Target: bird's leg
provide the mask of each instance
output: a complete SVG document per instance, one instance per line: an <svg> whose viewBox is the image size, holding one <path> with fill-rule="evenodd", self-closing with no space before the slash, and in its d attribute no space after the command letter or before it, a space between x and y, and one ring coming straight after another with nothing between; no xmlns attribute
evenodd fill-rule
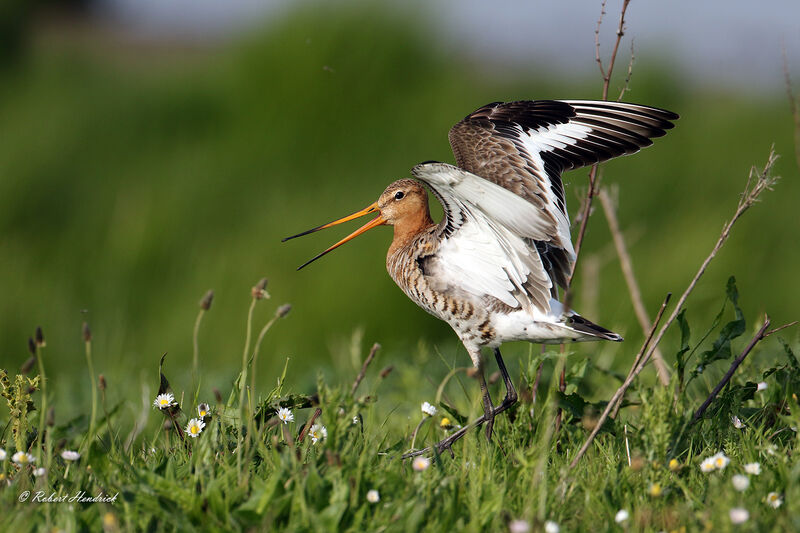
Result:
<svg viewBox="0 0 800 533"><path fill-rule="evenodd" d="M492 436L495 410L485 378L483 368L483 364L480 364L477 368L483 403L484 409L484 420L487 424L485 430L485 434L488 441L491 441Z"/></svg>
<svg viewBox="0 0 800 533"><path fill-rule="evenodd" d="M506 389L506 396L498 407L493 410L493 416L494 416L502 412L518 401L518 396L498 348L495 348L494 351L497 363L503 379Z"/></svg>

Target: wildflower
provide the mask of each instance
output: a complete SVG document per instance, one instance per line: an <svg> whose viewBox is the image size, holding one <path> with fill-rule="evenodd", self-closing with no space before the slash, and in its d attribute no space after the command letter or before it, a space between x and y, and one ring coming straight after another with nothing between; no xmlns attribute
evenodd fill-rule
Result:
<svg viewBox="0 0 800 533"><path fill-rule="evenodd" d="M732 477L732 483L735 489L740 492L745 491L749 487L750 481L748 476L741 474L737 474Z"/></svg>
<svg viewBox="0 0 800 533"><path fill-rule="evenodd" d="M669 461L668 466L669 470L675 472L679 470L680 470L681 466L677 459L674 458Z"/></svg>
<svg viewBox="0 0 800 533"><path fill-rule="evenodd" d="M416 471L424 471L429 467L431 463L430 459L425 457L419 456L413 460L412 464L412 468Z"/></svg>
<svg viewBox="0 0 800 533"><path fill-rule="evenodd" d="M64 460L71 461L77 461L80 457L80 453L75 451L69 450L65 450L61 452L61 456Z"/></svg>
<svg viewBox="0 0 800 533"><path fill-rule="evenodd" d="M205 423L200 419L194 418L189 421L185 431L189 436L194 438L198 437L205 427Z"/></svg>
<svg viewBox="0 0 800 533"><path fill-rule="evenodd" d="M626 521L629 517L629 513L626 509L621 509L616 513L615 518L615 522L617 523L621 523Z"/></svg>
<svg viewBox="0 0 800 533"><path fill-rule="evenodd" d="M732 523L737 525L746 522L749 518L749 513L746 509L742 508L732 508L729 512L730 519Z"/></svg>
<svg viewBox="0 0 800 533"><path fill-rule="evenodd" d="M210 415L210 408L208 403L200 403L197 408L199 417L202 419L209 415Z"/></svg>
<svg viewBox="0 0 800 533"><path fill-rule="evenodd" d="M359 419L358 415L354 415L352 421L353 425L357 425L359 423Z"/></svg>
<svg viewBox="0 0 800 533"><path fill-rule="evenodd" d="M34 469L33 472L32 472L35 477L40 477L44 475L46 471L45 468L41 467L40 468Z"/></svg>
<svg viewBox="0 0 800 533"><path fill-rule="evenodd" d="M747 474L754 475L760 475L761 471L761 468L760 463L756 462L754 463L749 463L744 465L744 469Z"/></svg>
<svg viewBox="0 0 800 533"><path fill-rule="evenodd" d="M530 524L526 520L518 519L514 519L509 524L509 533L528 533L530 530Z"/></svg>
<svg viewBox="0 0 800 533"><path fill-rule="evenodd" d="M315 444L318 442L327 438L327 430L325 426L320 424L314 424L310 429L310 435L312 439L312 443Z"/></svg>
<svg viewBox="0 0 800 533"><path fill-rule="evenodd" d="M294 416L290 409L286 408L279 408L277 412L277 417L285 424L287 424L294 421Z"/></svg>
<svg viewBox="0 0 800 533"><path fill-rule="evenodd" d="M374 489L372 489L367 492L366 497L367 501L370 503L376 503L380 501L380 496L378 491Z"/></svg>
<svg viewBox="0 0 800 533"><path fill-rule="evenodd" d="M649 486L649 491L650 496L655 497L659 497L662 493L662 489L659 483L654 483Z"/></svg>
<svg viewBox="0 0 800 533"><path fill-rule="evenodd" d="M719 470L724 470L731 460L722 452L719 452L710 458L714 461L713 462L715 468Z"/></svg>
<svg viewBox="0 0 800 533"><path fill-rule="evenodd" d="M440 427L443 429L451 429L452 427L452 423L449 418L445 417L443 417L440 422Z"/></svg>
<svg viewBox="0 0 800 533"><path fill-rule="evenodd" d="M776 492L770 492L766 497L766 503L772 507L777 509L782 505L783 501L780 495Z"/></svg>
<svg viewBox="0 0 800 533"><path fill-rule="evenodd" d="M757 391L762 391L767 389L768 388L768 384L767 383L762 381L763 382L759 382L757 386Z"/></svg>
<svg viewBox="0 0 800 533"><path fill-rule="evenodd" d="M168 408L176 404L174 397L172 393L164 393L157 396L154 402L154 406L162 409Z"/></svg>
<svg viewBox="0 0 800 533"><path fill-rule="evenodd" d="M713 457L710 457L703 460L700 465L701 472L707 473L712 471L716 468Z"/></svg>
<svg viewBox="0 0 800 533"><path fill-rule="evenodd" d="M423 413L431 417L436 415L437 411L436 407L432 405L426 401L422 403L421 409Z"/></svg>
<svg viewBox="0 0 800 533"><path fill-rule="evenodd" d="M7 453L4 448L0 448L0 461L5 461L7 457Z"/></svg>
<svg viewBox="0 0 800 533"><path fill-rule="evenodd" d="M735 428L737 429L741 429L744 427L744 423L740 420L738 416L734 415L732 417L732 422Z"/></svg>
<svg viewBox="0 0 800 533"><path fill-rule="evenodd" d="M23 466L26 464L34 463L37 459L29 453L18 451L12 455L12 461L18 465Z"/></svg>
<svg viewBox="0 0 800 533"><path fill-rule="evenodd" d="M559 533L560 529L559 525L555 522L549 520L545 522L544 527L546 533Z"/></svg>
<svg viewBox="0 0 800 533"><path fill-rule="evenodd" d="M116 531L118 528L118 522L116 516L112 513L108 512L103 515L102 522L104 531Z"/></svg>

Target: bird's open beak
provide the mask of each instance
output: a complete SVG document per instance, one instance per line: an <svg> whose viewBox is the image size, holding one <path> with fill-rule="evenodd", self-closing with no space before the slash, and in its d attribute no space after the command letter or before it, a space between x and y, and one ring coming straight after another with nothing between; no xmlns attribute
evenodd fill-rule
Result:
<svg viewBox="0 0 800 533"><path fill-rule="evenodd" d="M283 239L282 242L305 235L343 223L374 212L378 212L378 216L360 228L305 263L296 269L299 270L330 252L340 246L372 228L385 224L386 220L381 215L377 203L377 201L364 209L345 217L292 236Z"/></svg>

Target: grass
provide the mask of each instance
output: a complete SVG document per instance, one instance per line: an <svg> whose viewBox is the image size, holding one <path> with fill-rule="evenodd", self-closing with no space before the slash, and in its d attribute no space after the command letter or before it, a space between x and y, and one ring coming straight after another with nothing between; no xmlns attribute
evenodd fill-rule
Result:
<svg viewBox="0 0 800 533"><path fill-rule="evenodd" d="M789 530L798 528L798 464L795 452L800 365L786 342L765 341L743 365L698 423L691 424L692 415L744 343L746 328L733 279L729 280L725 307L711 324L692 324L681 317L682 345L670 347L681 363L669 387L634 384L617 419L608 421L586 455L573 470L568 467L605 404L584 399L581 390L592 372L615 384L622 378L578 355L530 348L514 375L522 401L497 421L493 445L477 429L453 446L454 457L430 455L430 465L422 470L398 457L415 442L417 448L431 444L481 412L477 382L442 357L419 368L399 354L382 354L375 358L395 362L395 370L368 366L364 380L353 394L351 382L329 383L320 376L312 395L286 389L286 376L301 371L288 361L274 385L248 386L244 378L216 397L202 433L194 439L177 429L198 416L190 384L169 383L169 356L163 357L158 393L172 392L180 404L168 409L153 408L154 392L144 391L135 417L127 416L102 393L102 415L93 427L87 413L61 426L47 426L43 448L36 444L37 426L47 418L34 409L21 420L9 411L9 421L22 426L26 449L36 458L35 464L20 467L9 459L15 447L9 425L0 438L9 456L0 464L4 481L0 501L8 530L36 529L129 531L140 530L236 530L278 528L296 531L403 531L461 529L471 531L506 531L516 519L539 531L550 520L566 531L629 530L662 531L701 530ZM426 393L412 398L403 383L411 379L423 384L432 367L440 373ZM749 463L760 463L760 475L747 475L750 485L740 493L731 481ZM701 472L700 461L721 452L731 460L725 469ZM561 394L551 377L562 363L567 370L568 388ZM312 443L309 422L325 426L328 436ZM730 514L734 508L747 509L749 520L734 527ZM295 420L285 425L274 416L279 407L291 408ZM439 407L435 416L426 415L417 407L427 400ZM61 458L62 450L82 450L81 458L74 462ZM250 306L271 306L254 288ZM257 355L256 349L247 349L242 378ZM8 398L30 392L26 387L16 390L4 379ZM774 509L765 499L774 491L783 504ZM269 322L286 317L286 308L275 308ZM533 392L538 365L544 364L544 377ZM563 424L553 431L557 408L563 409ZM44 396L37 385L32 392L37 408ZM619 525L614 520L621 509L630 517ZM34 476L34 469L50 463L44 475ZM375 490L380 501L369 502L366 493ZM494 383L491 392L498 399L501 385ZM731 417L737 416L743 425L737 429Z"/></svg>

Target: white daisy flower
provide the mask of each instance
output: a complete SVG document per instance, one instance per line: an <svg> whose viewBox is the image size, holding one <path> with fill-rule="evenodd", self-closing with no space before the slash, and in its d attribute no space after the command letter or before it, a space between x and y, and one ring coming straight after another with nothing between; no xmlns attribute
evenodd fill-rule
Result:
<svg viewBox="0 0 800 533"><path fill-rule="evenodd" d="M80 457L80 453L76 451L69 450L65 450L61 452L61 456L64 460L71 461L77 461Z"/></svg>
<svg viewBox="0 0 800 533"><path fill-rule="evenodd" d="M325 426L320 424L314 424L310 429L310 435L312 439L312 443L315 444L321 441L326 439L328 434Z"/></svg>
<svg viewBox="0 0 800 533"><path fill-rule="evenodd" d="M731 481L734 487L737 491L741 492L745 491L749 487L750 481L748 476L741 474L737 474L732 477Z"/></svg>
<svg viewBox="0 0 800 533"><path fill-rule="evenodd" d="M430 466L431 462L427 457L417 456L412 462L412 468L416 471L424 471Z"/></svg>
<svg viewBox="0 0 800 533"><path fill-rule="evenodd" d="M730 519L732 523L737 525L748 521L749 517L749 513L746 509L742 508L732 508L729 512Z"/></svg>
<svg viewBox="0 0 800 533"><path fill-rule="evenodd" d="M767 383L762 381L763 382L759 382L757 386L757 391L762 391L767 389L768 388L768 384Z"/></svg>
<svg viewBox="0 0 800 533"><path fill-rule="evenodd" d="M41 467L40 468L34 469L33 472L32 472L35 477L40 477L44 475L46 471L45 468Z"/></svg>
<svg viewBox="0 0 800 533"><path fill-rule="evenodd" d="M426 401L421 406L421 411L425 414L429 416L435 416L437 412L437 408Z"/></svg>
<svg viewBox="0 0 800 533"><path fill-rule="evenodd" d="M545 522L544 527L546 533L559 533L560 529L559 525L555 522L549 520Z"/></svg>
<svg viewBox="0 0 800 533"><path fill-rule="evenodd" d="M724 470L731 460L722 452L719 452L710 458L714 461L714 467L719 470Z"/></svg>
<svg viewBox="0 0 800 533"><path fill-rule="evenodd" d="M754 475L760 475L761 471L761 468L760 463L756 462L752 463L749 463L744 465L744 469L747 474Z"/></svg>
<svg viewBox="0 0 800 533"><path fill-rule="evenodd" d="M616 523L620 523L624 522L629 519L629 512L625 509L621 509L616 513L615 517L615 521Z"/></svg>
<svg viewBox="0 0 800 533"><path fill-rule="evenodd" d="M160 409L168 408L176 404L174 397L172 393L165 393L163 394L159 394L154 401L154 406Z"/></svg>
<svg viewBox="0 0 800 533"><path fill-rule="evenodd" d="M374 489L372 489L367 492L366 497L367 501L370 503L376 503L380 501L380 496L378 491Z"/></svg>
<svg viewBox="0 0 800 533"><path fill-rule="evenodd" d="M20 451L18 451L12 455L12 461L18 465L23 466L27 464L35 463L36 459L35 457L28 453Z"/></svg>
<svg viewBox="0 0 800 533"><path fill-rule="evenodd" d="M770 492L766 497L766 503L772 507L777 509L782 505L783 501L780 495L776 492Z"/></svg>
<svg viewBox="0 0 800 533"><path fill-rule="evenodd" d="M355 417L354 415L352 421L353 425L357 425L359 422L359 417L356 415Z"/></svg>
<svg viewBox="0 0 800 533"><path fill-rule="evenodd" d="M209 415L210 415L210 408L208 403L200 403L197 408L198 412L198 416L202 419Z"/></svg>
<svg viewBox="0 0 800 533"><path fill-rule="evenodd" d="M530 530L530 524L526 520L518 519L514 519L509 524L509 533L528 533Z"/></svg>
<svg viewBox="0 0 800 533"><path fill-rule="evenodd" d="M7 453L4 448L0 448L0 461L5 461L7 457Z"/></svg>
<svg viewBox="0 0 800 533"><path fill-rule="evenodd" d="M708 457L701 462L700 467L701 471L705 473L711 472L716 469L715 463L713 457Z"/></svg>
<svg viewBox="0 0 800 533"><path fill-rule="evenodd" d="M194 418L189 421L185 430L188 435L193 438L197 438L203 430L206 424L200 419Z"/></svg>
<svg viewBox="0 0 800 533"><path fill-rule="evenodd" d="M277 417L285 424L287 424L294 421L294 416L291 410L283 407L278 409L277 413Z"/></svg>
<svg viewBox="0 0 800 533"><path fill-rule="evenodd" d="M745 426L743 422L740 420L738 416L734 415L732 417L732 422L735 428L737 429L741 429Z"/></svg>

